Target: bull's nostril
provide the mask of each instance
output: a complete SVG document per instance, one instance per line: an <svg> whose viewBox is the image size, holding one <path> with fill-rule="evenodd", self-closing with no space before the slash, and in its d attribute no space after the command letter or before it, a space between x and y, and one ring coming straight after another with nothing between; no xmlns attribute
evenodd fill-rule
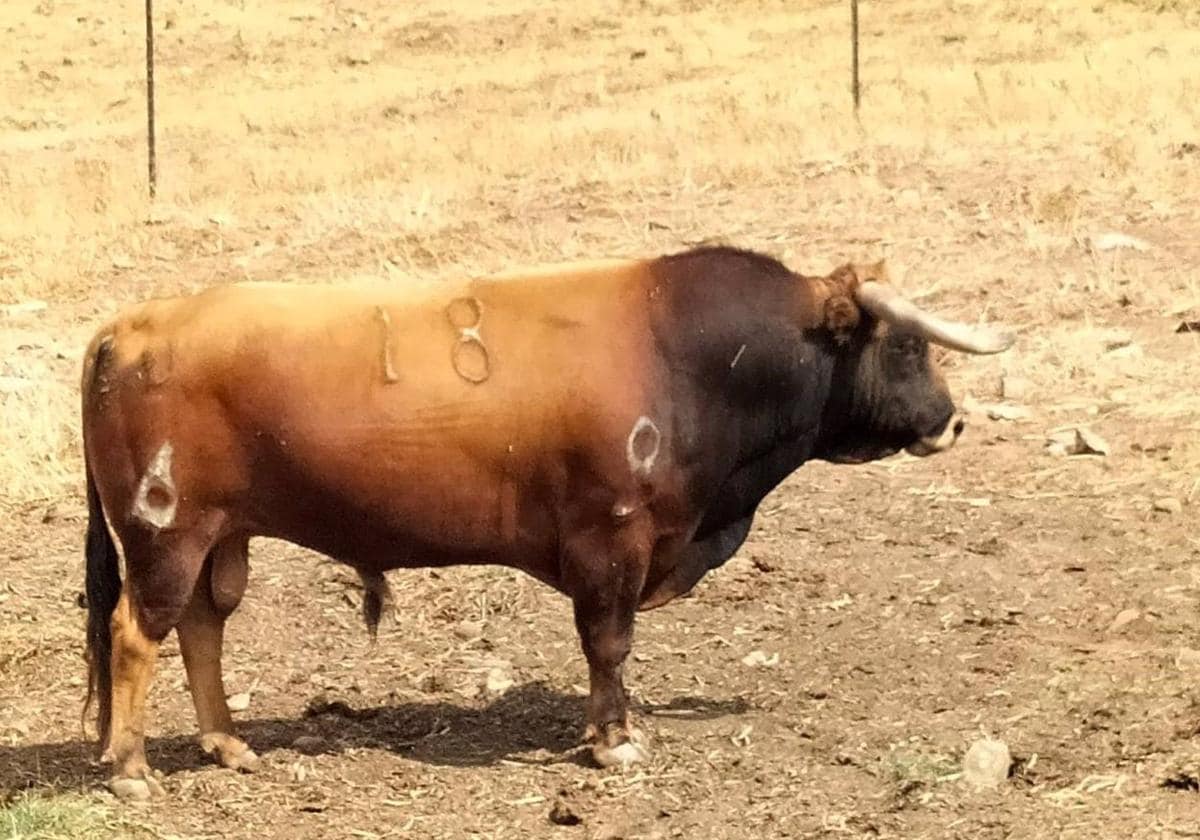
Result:
<svg viewBox="0 0 1200 840"><path fill-rule="evenodd" d="M965 420L961 417L957 419L954 425L954 433L956 437L962 434L965 428Z"/></svg>

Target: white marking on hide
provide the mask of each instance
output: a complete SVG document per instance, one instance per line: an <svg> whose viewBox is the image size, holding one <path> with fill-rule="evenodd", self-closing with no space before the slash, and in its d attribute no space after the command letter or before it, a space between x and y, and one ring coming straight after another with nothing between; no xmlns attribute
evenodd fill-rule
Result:
<svg viewBox="0 0 1200 840"><path fill-rule="evenodd" d="M446 315L452 326L461 331L476 329L481 325L483 312L482 303L476 297L459 297L450 301L446 309Z"/></svg>
<svg viewBox="0 0 1200 840"><path fill-rule="evenodd" d="M635 475L648 476L652 469L660 449L661 439L661 434L655 423L649 418L641 415L635 423L627 440L626 454L628 462L632 471Z"/></svg>
<svg viewBox="0 0 1200 840"><path fill-rule="evenodd" d="M453 347L451 357L452 365L460 377L473 384L478 384L487 380L490 375L490 355L480 333L483 311L482 303L476 297L461 297L453 300L447 305L446 314L449 322L458 332L458 337Z"/></svg>
<svg viewBox="0 0 1200 840"><path fill-rule="evenodd" d="M629 504L623 503L618 503L614 505L612 513L616 518L625 518L634 512L635 508Z"/></svg>
<svg viewBox="0 0 1200 840"><path fill-rule="evenodd" d="M381 306L376 307L378 317L382 324L383 329L382 346L382 357L385 383L396 383L399 379L392 360L390 336L391 332L391 321L389 313Z"/></svg>
<svg viewBox="0 0 1200 840"><path fill-rule="evenodd" d="M171 472L172 468L173 446L168 440L160 448L151 460L137 488L131 513L156 529L168 528L174 523L178 500Z"/></svg>
<svg viewBox="0 0 1200 840"><path fill-rule="evenodd" d="M730 364L730 369L732 369L736 366L746 349L747 345L743 343L738 350Z"/></svg>

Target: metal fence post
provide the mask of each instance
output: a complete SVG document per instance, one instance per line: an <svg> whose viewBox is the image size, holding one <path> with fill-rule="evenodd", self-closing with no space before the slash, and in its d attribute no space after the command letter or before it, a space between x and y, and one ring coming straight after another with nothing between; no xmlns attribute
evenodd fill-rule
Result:
<svg viewBox="0 0 1200 840"><path fill-rule="evenodd" d="M852 90L854 109L857 114L860 106L859 55L859 25L858 0L851 0L851 28L852 50Z"/></svg>
<svg viewBox="0 0 1200 840"><path fill-rule="evenodd" d="M147 97L147 136L149 196L153 199L156 194L156 174L155 120L153 23L152 0L145 0L146 71Z"/></svg>

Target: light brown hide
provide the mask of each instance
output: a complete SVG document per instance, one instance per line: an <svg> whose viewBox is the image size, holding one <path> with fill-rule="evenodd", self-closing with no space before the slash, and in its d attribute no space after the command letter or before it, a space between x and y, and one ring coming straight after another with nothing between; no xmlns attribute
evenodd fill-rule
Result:
<svg viewBox="0 0 1200 840"><path fill-rule="evenodd" d="M142 751L143 705L159 639L177 627L204 748L230 767L254 769L258 759L233 732L219 667L225 616L237 605L246 584L245 540L254 534L283 538L352 564L368 583L395 567L475 562L509 564L567 591L573 578L601 588L604 580L582 570L591 563L625 562L622 625L628 625L658 537L647 517L627 516L614 528L613 509L671 487L662 469L670 446L653 423L651 345L647 292L653 283L643 262L608 263L420 288L242 284L135 307L99 332L85 363L84 438L99 495L128 557L128 576L114 623L112 703L114 782L138 797L158 792ZM137 503L148 469L172 486L172 518L147 517ZM592 701L596 714L625 716L619 680L607 674ZM638 427L654 429L653 456L639 451L641 470L630 469L630 436ZM590 659L616 669L626 648L584 639ZM483 376L464 368L463 348L485 350ZM584 606L608 600L602 589L568 593ZM379 595L365 615L377 621ZM625 736L606 730L610 746Z"/></svg>
<svg viewBox="0 0 1200 840"><path fill-rule="evenodd" d="M610 512L615 498L638 497L641 478L631 474L626 455L629 434L641 416L652 416L642 360L650 359L646 268L641 262L607 263L403 291L393 286L363 287L248 284L219 288L188 298L151 302L118 319L107 332L115 338L109 378L128 399L138 399L146 384L128 371L144 357L171 357L171 376L155 388L158 423L119 418L122 429L104 429L107 414L96 417L92 437L131 449L134 476L169 435L174 450L177 493L193 509L218 509L226 515L219 534L265 534L305 544L371 572L406 565L408 561L527 563L535 554L554 555L546 540L558 531L551 504L573 479L564 473L564 454L579 449L572 441L587 441L591 463L574 465L610 485L613 499L597 507ZM467 383L453 363L463 327L476 329L489 354L486 384ZM97 470L100 493L108 511L129 511L129 474L114 483L114 469ZM447 315L465 299L477 300L482 315L474 325L459 324ZM530 571L553 585L559 579L555 562L545 562Z"/></svg>

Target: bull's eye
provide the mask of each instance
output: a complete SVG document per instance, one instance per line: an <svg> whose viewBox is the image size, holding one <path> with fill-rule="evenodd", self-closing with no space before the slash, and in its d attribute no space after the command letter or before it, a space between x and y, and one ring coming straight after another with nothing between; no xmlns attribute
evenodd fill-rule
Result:
<svg viewBox="0 0 1200 840"><path fill-rule="evenodd" d="M899 334L892 337L890 352L897 360L907 361L924 356L927 346L925 340L918 336L910 334Z"/></svg>

